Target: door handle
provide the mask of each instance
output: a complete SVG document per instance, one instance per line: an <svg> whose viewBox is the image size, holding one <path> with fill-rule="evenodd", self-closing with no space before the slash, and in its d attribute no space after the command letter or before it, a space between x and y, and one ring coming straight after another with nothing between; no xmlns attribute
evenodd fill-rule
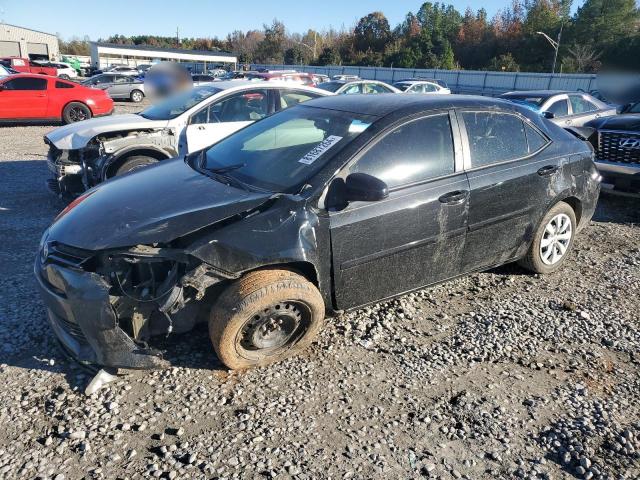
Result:
<svg viewBox="0 0 640 480"><path fill-rule="evenodd" d="M458 191L453 191L445 194L439 197L439 201L444 204L451 205L455 205L463 203L467 199L469 192L462 190L456 190Z"/></svg>
<svg viewBox="0 0 640 480"><path fill-rule="evenodd" d="M201 130L204 131L205 129L205 127L201 125L197 127L199 129L197 130Z"/></svg>
<svg viewBox="0 0 640 480"><path fill-rule="evenodd" d="M537 171L538 175L543 176L548 176L558 171L558 166L553 165L549 165L541 168Z"/></svg>

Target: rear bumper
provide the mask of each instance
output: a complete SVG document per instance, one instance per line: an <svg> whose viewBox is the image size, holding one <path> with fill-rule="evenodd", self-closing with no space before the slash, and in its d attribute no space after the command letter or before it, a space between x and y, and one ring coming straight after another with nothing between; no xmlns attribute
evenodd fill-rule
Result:
<svg viewBox="0 0 640 480"><path fill-rule="evenodd" d="M46 309L48 320L54 333L65 349L73 358L82 363L116 368L139 369L165 368L169 365L156 350L144 348L136 344L118 325L116 315L109 301L109 285L97 274L75 270L51 264L42 265L39 255L35 260L34 271L41 297Z"/></svg>

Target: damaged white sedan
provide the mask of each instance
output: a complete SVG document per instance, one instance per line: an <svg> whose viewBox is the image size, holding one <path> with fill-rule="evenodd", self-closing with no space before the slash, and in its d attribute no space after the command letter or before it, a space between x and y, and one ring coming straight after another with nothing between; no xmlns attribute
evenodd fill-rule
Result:
<svg viewBox="0 0 640 480"><path fill-rule="evenodd" d="M331 93L311 87L273 82L264 83L229 81L194 88L175 95L136 114L127 114L93 119L58 128L44 136L44 141L49 147L47 161L53 176L48 182L49 188L56 194L67 197L73 197L110 178L165 160L203 149L257 120L296 104Z"/></svg>

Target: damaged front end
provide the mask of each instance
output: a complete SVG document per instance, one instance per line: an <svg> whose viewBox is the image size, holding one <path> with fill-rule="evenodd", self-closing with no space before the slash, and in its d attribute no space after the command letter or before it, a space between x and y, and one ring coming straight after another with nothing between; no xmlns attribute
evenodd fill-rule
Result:
<svg viewBox="0 0 640 480"><path fill-rule="evenodd" d="M51 326L65 349L80 362L114 368L137 369L162 368L169 366L161 351L149 345L153 336L184 332L191 329L207 310L208 301L207 294L215 292L210 287L236 277L231 274L203 263L178 249L158 246L140 246L96 253L53 242L47 242L46 233L34 268Z"/></svg>
<svg viewBox="0 0 640 480"><path fill-rule="evenodd" d="M123 160L133 155L143 154L159 159L171 158L177 155L177 143L173 130L166 128L127 131L123 132L111 132L98 135L90 140L82 147L68 150L60 149L45 136L44 141L49 147L47 158L49 168L53 175L47 182L48 188L58 196L74 197L115 175Z"/></svg>

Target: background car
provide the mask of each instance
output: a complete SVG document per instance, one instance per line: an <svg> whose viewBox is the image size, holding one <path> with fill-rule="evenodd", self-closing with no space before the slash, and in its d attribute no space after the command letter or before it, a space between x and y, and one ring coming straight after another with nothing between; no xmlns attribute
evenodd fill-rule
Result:
<svg viewBox="0 0 640 480"><path fill-rule="evenodd" d="M320 89L282 82L227 81L194 88L177 94L149 107L138 114L119 115L108 118L89 121L79 125L59 128L45 135L45 141L49 146L48 160L52 170L58 172L48 185L53 191L60 194L75 195L109 178L173 157L200 150L244 127L275 112L314 98L333 94ZM73 165L73 174L68 174L70 165ZM83 169L86 164L88 168L84 176Z"/></svg>
<svg viewBox="0 0 640 480"><path fill-rule="evenodd" d="M27 73L47 75L54 76L54 77L58 75L57 69L53 67L45 66L39 64L27 58L15 57L4 57L0 59L0 64L7 68L10 68L21 73Z"/></svg>
<svg viewBox="0 0 640 480"><path fill-rule="evenodd" d="M401 93L401 91L394 87L383 82L374 80L354 80L350 81L340 80L331 81L319 84L317 87L337 94L371 94L394 93Z"/></svg>
<svg viewBox="0 0 640 480"><path fill-rule="evenodd" d="M597 118L614 115L617 113L615 106L609 105L585 93L581 92L550 90L538 90L534 91L517 91L504 93L499 97L518 103L542 114L561 127L577 127L582 126L586 123Z"/></svg>
<svg viewBox="0 0 640 480"><path fill-rule="evenodd" d="M404 80L393 83L394 87L407 94L451 94L451 90L448 88L441 85L435 81L421 80Z"/></svg>
<svg viewBox="0 0 640 480"><path fill-rule="evenodd" d="M331 80L329 76L322 74L314 73L312 74L314 82L318 85L321 83L327 82Z"/></svg>
<svg viewBox="0 0 640 480"><path fill-rule="evenodd" d="M25 121L62 121L66 123L72 123L98 116L109 115L113 110L113 101L104 91L88 88L72 82L54 77L35 74L17 74L0 79L0 121L6 122Z"/></svg>
<svg viewBox="0 0 640 480"><path fill-rule="evenodd" d="M313 75L308 73L291 71L275 71L271 72L254 72L256 73L248 72L245 77L248 80L277 81L289 82L300 85L315 86L315 83Z"/></svg>
<svg viewBox="0 0 640 480"><path fill-rule="evenodd" d="M212 75L206 74L191 74L194 87L195 86L199 86L208 84L216 81L216 77Z"/></svg>
<svg viewBox="0 0 640 480"><path fill-rule="evenodd" d="M343 74L339 74L332 77L332 80L343 81L347 81L358 80L361 78L360 77L356 75Z"/></svg>
<svg viewBox="0 0 640 480"><path fill-rule="evenodd" d="M145 91L144 82L130 75L117 73L103 73L92 77L82 82L82 85L99 89L106 91L111 98L116 99L127 99L137 103L141 102L145 96Z"/></svg>
<svg viewBox="0 0 640 480"><path fill-rule="evenodd" d="M38 61L34 62L44 67L56 68L58 78L67 79L77 78L78 74L76 70L70 64L62 62Z"/></svg>

